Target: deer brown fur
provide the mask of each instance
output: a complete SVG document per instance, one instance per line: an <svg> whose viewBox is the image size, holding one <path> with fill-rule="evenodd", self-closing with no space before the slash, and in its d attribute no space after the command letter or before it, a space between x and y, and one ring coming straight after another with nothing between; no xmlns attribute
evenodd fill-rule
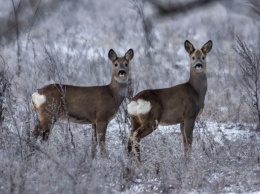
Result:
<svg viewBox="0 0 260 194"><path fill-rule="evenodd" d="M128 112L131 118L132 129L129 134L128 149L129 154L133 149L139 163L141 159L140 154L140 140L154 131L157 127L157 125L169 125L180 124L181 131L184 145L185 156L188 156L191 149L193 136L193 130L196 118L202 111L204 107L204 102L207 89L206 62L206 56L212 47L212 40L208 41L201 49L195 49L193 45L186 39L184 46L190 57L190 78L188 82L168 88L144 90L136 95L128 105Z"/></svg>
<svg viewBox="0 0 260 194"><path fill-rule="evenodd" d="M45 142L48 138L52 127L57 120L64 119L77 123L84 124L92 124L93 131L92 146L92 156L94 157L97 142L99 145L101 154L104 152L106 129L109 122L116 114L126 94L129 71L129 61L134 57L134 52L131 48L127 51L124 57L117 57L116 53L111 49L108 54L109 59L112 61L112 76L110 85L87 87L83 87L68 85L54 84L48 85L36 91L32 97L32 108L37 110L40 120L40 124L36 125L32 132L36 139L39 135Z"/></svg>

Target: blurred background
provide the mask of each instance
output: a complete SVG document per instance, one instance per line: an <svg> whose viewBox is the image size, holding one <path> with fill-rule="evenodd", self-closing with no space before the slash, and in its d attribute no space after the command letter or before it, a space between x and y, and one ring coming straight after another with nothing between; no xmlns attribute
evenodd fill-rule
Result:
<svg viewBox="0 0 260 194"><path fill-rule="evenodd" d="M126 163L125 144L130 126L125 114L127 99L123 104L116 118L108 128L108 147L114 160L91 160L88 156L88 148L91 136L90 126L59 123L55 126L48 144L34 146L27 146L30 136L30 132L37 121L37 115L30 111L31 94L37 89L51 83L58 83L83 86L103 85L109 84L111 77L111 63L107 57L109 49L113 48L120 57L130 48L134 49L135 55L131 63L131 89L134 94L144 89L169 87L189 80L189 58L184 48L184 42L187 38L198 49L209 40L213 40L213 48L207 57L208 90L205 102L205 108L201 118L203 124L197 124L198 128L204 128L207 123L215 123L239 127L247 125L260 129L260 64L260 1L256 0L143 0L100 0L96 1L86 0L0 0L0 76L0 115L1 119L0 152L0 174L2 173L0 192L21 193L33 193L37 190L41 193L69 193L124 192L128 193L142 191L136 181L151 181L151 177L155 176L141 170L130 174L137 179L124 179L125 167L135 165ZM178 180L178 191L187 191L184 187L190 181L177 179L178 174L173 170L172 176ZM110 173L107 168L114 169L119 165L123 174ZM156 191L164 191L165 185L155 181ZM217 192L226 191L221 178L220 186L215 186ZM67 128L71 126L77 150L72 145L73 138ZM191 187L199 190L200 181L191 183ZM172 180L163 176L169 190ZM103 180L105 187L98 186L97 180ZM244 71L247 64L252 65L251 71ZM179 160L178 165L182 165L180 158L173 158L174 163ZM207 141L208 135L205 139L199 137L201 143ZM256 183L255 181L248 183L248 188ZM183 151L177 146L179 156ZM58 183L59 176L66 177ZM212 191L208 184L205 191ZM233 191L249 191L241 188ZM226 153L235 153L229 149ZM120 183L120 187L111 188ZM169 142L167 148L173 146ZM211 175L205 173L204 178ZM44 187L50 183L49 189ZM260 176L257 172L253 177ZM227 145L233 145L227 140ZM224 148L218 146L218 151ZM119 145L120 153L116 150ZM89 185L87 190L84 184ZM213 128L217 130L222 127L218 127ZM169 130L177 128L168 127ZM53 179L53 183L47 182ZM180 136L178 142L181 144Z"/></svg>

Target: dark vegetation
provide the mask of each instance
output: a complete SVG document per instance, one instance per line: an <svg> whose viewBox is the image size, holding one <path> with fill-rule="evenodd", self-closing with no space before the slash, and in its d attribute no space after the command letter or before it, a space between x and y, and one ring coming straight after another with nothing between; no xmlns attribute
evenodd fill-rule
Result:
<svg viewBox="0 0 260 194"><path fill-rule="evenodd" d="M260 48L260 42L250 48L247 44L240 39L238 37L237 42L237 47L234 48L237 53L239 54L240 58L238 62L239 65L241 70L242 75L241 82L245 91L245 102L248 104L252 111L252 113L255 117L256 118L257 128L258 132L260 129Z"/></svg>

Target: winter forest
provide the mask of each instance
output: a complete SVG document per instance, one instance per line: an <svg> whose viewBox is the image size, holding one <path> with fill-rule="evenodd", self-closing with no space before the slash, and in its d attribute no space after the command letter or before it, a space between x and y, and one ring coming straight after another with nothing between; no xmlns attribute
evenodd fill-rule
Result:
<svg viewBox="0 0 260 194"><path fill-rule="evenodd" d="M0 0L0 150L0 193L122 193L126 194L137 193L260 193L260 2L256 0L99 0ZM53 127L47 141L36 140L32 134L32 130L39 122L39 115L31 109L32 94L39 88L52 83L80 86L98 86L110 84L112 72L112 63L108 56L109 49L114 49L118 56L124 56L129 49L134 49L134 56L129 65L130 72L126 96L114 118L108 123L104 155L97 149L96 157L91 157L91 145L93 133L92 124L77 124L69 121L57 121ZM201 48L207 41L212 40L213 44L212 50L207 54L207 80L208 84L203 113L196 120L193 132L193 141L190 161L186 163L180 125L160 126L152 133L141 140L141 164L137 163L134 153L127 154L127 143L131 125L130 117L127 113L127 105L135 94L146 89L168 88L188 81L190 74L190 58L184 47L185 40L189 40L197 48Z"/></svg>

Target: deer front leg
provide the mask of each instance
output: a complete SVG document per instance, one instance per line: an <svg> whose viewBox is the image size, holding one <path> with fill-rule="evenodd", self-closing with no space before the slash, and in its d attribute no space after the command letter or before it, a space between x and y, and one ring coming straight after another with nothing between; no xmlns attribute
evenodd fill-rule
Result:
<svg viewBox="0 0 260 194"><path fill-rule="evenodd" d="M91 158L94 159L96 155L96 149L97 141L97 137L96 124L92 124L92 135L91 150Z"/></svg>
<svg viewBox="0 0 260 194"><path fill-rule="evenodd" d="M189 159L190 157L192 145L193 135L193 130L195 123L195 119L186 119L183 124L182 122L180 126L181 127L181 131L183 140L184 148L184 154L186 159Z"/></svg>
<svg viewBox="0 0 260 194"><path fill-rule="evenodd" d="M104 122L97 122L96 126L96 130L97 142L99 146L101 155L104 155L105 151L105 143L106 131L108 123L107 121L102 121Z"/></svg>

